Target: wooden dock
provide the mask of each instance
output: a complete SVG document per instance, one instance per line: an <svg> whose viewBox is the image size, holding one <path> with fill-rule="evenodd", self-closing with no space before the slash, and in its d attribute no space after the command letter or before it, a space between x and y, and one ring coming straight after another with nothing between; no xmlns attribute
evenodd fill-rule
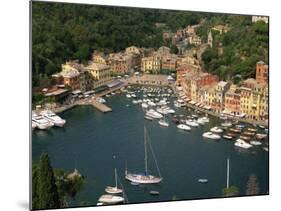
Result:
<svg viewBox="0 0 281 211"><path fill-rule="evenodd" d="M88 104L90 104L99 110L104 113L111 112L112 110L111 108L104 104L100 103L97 101L96 100L92 99L90 103Z"/></svg>

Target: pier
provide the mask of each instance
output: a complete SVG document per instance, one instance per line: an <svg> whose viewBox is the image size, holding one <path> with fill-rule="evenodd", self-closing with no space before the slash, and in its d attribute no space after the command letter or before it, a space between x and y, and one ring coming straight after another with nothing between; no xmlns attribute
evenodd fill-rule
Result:
<svg viewBox="0 0 281 211"><path fill-rule="evenodd" d="M111 108L106 105L99 102L93 99L88 103L86 104L90 105L89 104L93 106L99 110L104 113L111 112L112 110Z"/></svg>

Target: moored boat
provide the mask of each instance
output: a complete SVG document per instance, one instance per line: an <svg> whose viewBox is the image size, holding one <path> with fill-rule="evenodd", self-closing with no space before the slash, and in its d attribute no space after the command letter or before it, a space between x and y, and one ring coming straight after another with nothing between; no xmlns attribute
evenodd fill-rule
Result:
<svg viewBox="0 0 281 211"><path fill-rule="evenodd" d="M208 179L201 178L197 180L199 181L197 182L202 183L208 183Z"/></svg>
<svg viewBox="0 0 281 211"><path fill-rule="evenodd" d="M223 135L223 138L230 140L234 139L233 138L232 136L227 135Z"/></svg>
<svg viewBox="0 0 281 211"><path fill-rule="evenodd" d="M55 125L53 123L49 121L44 118L42 118L44 117L33 112L32 113L32 121L39 129L44 130L51 128L53 126Z"/></svg>
<svg viewBox="0 0 281 211"><path fill-rule="evenodd" d="M42 111L40 114L47 120L50 122L52 122L55 126L62 127L63 127L66 122L66 121L57 115L53 112L49 110L45 110L47 111Z"/></svg>
<svg viewBox="0 0 281 211"><path fill-rule="evenodd" d="M124 202L124 198L123 197L109 194L105 194L101 196L98 200L99 202L109 204L117 204L123 202Z"/></svg>
<svg viewBox="0 0 281 211"><path fill-rule="evenodd" d="M236 146L241 148L248 149L252 147L252 145L241 139L237 139L235 143L233 144Z"/></svg>
<svg viewBox="0 0 281 211"><path fill-rule="evenodd" d="M221 138L221 136L217 134L210 132L205 132L205 134L204 132L202 136L205 138L217 140Z"/></svg>
<svg viewBox="0 0 281 211"><path fill-rule="evenodd" d="M163 119L161 119L158 121L159 125L166 127L170 126L169 125L169 123Z"/></svg>
<svg viewBox="0 0 281 211"><path fill-rule="evenodd" d="M250 144L257 146L261 145L262 143L259 141L258 141L252 140L254 141L250 141Z"/></svg>
<svg viewBox="0 0 281 211"><path fill-rule="evenodd" d="M220 128L218 127L214 127L210 129L211 132L216 133L221 133L224 131Z"/></svg>
<svg viewBox="0 0 281 211"><path fill-rule="evenodd" d="M177 124L177 128L182 130L189 131L192 129L188 126L184 124L179 124L178 126Z"/></svg>
<svg viewBox="0 0 281 211"><path fill-rule="evenodd" d="M186 125L194 127L198 127L199 125L197 122L190 119L185 121Z"/></svg>

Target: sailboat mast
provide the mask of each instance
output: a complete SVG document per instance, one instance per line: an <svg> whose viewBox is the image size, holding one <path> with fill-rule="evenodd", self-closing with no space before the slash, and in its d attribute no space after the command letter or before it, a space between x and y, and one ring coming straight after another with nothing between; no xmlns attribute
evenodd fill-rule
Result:
<svg viewBox="0 0 281 211"><path fill-rule="evenodd" d="M115 186L117 189L117 169L115 167Z"/></svg>
<svg viewBox="0 0 281 211"><path fill-rule="evenodd" d="M144 144L145 158L144 157L145 163L145 172L147 175L148 170L147 169L147 150L146 135L146 129L144 126Z"/></svg>
<svg viewBox="0 0 281 211"><path fill-rule="evenodd" d="M227 158L227 190L229 187L229 158Z"/></svg>

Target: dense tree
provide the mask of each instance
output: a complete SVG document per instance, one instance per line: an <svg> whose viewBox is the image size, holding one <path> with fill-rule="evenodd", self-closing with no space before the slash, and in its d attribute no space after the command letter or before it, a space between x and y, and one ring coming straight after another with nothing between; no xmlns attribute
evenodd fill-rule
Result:
<svg viewBox="0 0 281 211"><path fill-rule="evenodd" d="M39 203L39 169L38 165L34 164L32 166L32 208L37 209L35 208L40 208Z"/></svg>
<svg viewBox="0 0 281 211"><path fill-rule="evenodd" d="M39 200L38 207L39 209L58 208L60 207L60 202L55 179L53 170L51 166L48 154L44 153L43 153L40 158L39 167L38 189L39 194Z"/></svg>
<svg viewBox="0 0 281 211"><path fill-rule="evenodd" d="M255 70L256 62L262 60L268 64L268 24L260 21L252 24L250 16L229 15L224 17L223 18L223 25L228 24L229 32L221 34L215 33L213 32L213 49L208 48L202 55L202 57L204 64L204 69L211 73L219 75L221 79L227 80L228 79L233 79L238 74L244 78L255 77ZM222 17L218 18L216 17L204 22L201 27L196 30L203 35L202 33L207 34L208 29L219 23ZM223 53L217 56L218 48L223 48Z"/></svg>

